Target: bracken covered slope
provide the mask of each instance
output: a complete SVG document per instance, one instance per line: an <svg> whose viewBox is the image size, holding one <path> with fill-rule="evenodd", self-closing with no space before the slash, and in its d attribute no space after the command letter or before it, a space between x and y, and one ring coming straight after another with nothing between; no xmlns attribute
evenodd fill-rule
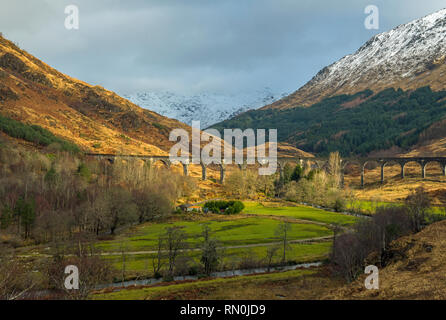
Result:
<svg viewBox="0 0 446 320"><path fill-rule="evenodd" d="M432 224L418 234L401 238L393 242L388 253L388 261L386 266L379 271L379 290L369 290L365 289L364 283L365 275L352 284L341 289L335 290L323 298L330 299L442 299L446 299L446 267L445 263L446 255L446 220Z"/></svg>
<svg viewBox="0 0 446 320"><path fill-rule="evenodd" d="M294 93L274 103L263 108L271 108L284 109L302 106L309 106L331 96L343 94L352 94L368 89L377 92L389 88L408 90L430 85L433 90L441 90L446 89L446 40L446 9L437 12L417 20L399 26L389 31L374 36L353 54L347 56L320 71L314 78Z"/></svg>
<svg viewBox="0 0 446 320"><path fill-rule="evenodd" d="M61 73L19 48L10 41L0 36L0 114L27 123L40 125L58 136L74 142L83 149L87 151L101 153L140 154L165 154L173 143L169 141L169 132L175 128L183 128L189 130L188 126L178 121L164 117L148 110L139 107L114 93L98 86L93 86L65 75Z"/></svg>

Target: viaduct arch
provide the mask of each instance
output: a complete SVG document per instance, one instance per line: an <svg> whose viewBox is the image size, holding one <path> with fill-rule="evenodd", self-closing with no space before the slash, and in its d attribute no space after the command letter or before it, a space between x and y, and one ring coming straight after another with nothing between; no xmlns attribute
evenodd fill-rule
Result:
<svg viewBox="0 0 446 320"><path fill-rule="evenodd" d="M349 158L341 159L341 180L343 185L344 177L344 170L348 164L355 164L360 167L361 187L365 186L365 179L364 174L367 163L373 162L377 163L381 170L381 183L385 182L385 166L392 163L400 165L400 178L405 179L405 165L411 162L415 162L419 164L420 168L420 175L423 180L426 176L426 165L432 162L438 163L442 169L442 175L446 177L446 157L382 157L380 158ZM167 168L171 168L172 162L168 156L134 155L93 154L92 152L85 155L87 156L106 160L113 165L116 159L141 159L151 166L158 161L162 162ZM309 165L314 168L323 169L328 165L328 159L313 157L277 157L277 169L281 177L283 177L285 166L289 163L297 163L302 166ZM217 164L220 172L220 183L224 182L226 174L226 165L222 159L221 163ZM207 172L208 164L200 163L202 171L202 180L207 180ZM191 162L190 160L186 163L181 163L183 167L183 175L189 176L189 166ZM238 164L239 170L246 170L248 165L246 162L242 164ZM261 159L257 158L256 162L260 164L265 163L265 159Z"/></svg>

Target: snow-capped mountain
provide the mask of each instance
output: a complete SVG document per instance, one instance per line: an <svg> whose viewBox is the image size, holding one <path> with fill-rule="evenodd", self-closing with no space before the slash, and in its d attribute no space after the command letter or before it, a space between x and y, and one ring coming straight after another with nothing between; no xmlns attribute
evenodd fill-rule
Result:
<svg viewBox="0 0 446 320"><path fill-rule="evenodd" d="M265 108L289 108L301 105L308 106L326 97L347 93L351 94L367 89L378 91L390 87L406 89L413 89L429 85L434 90L446 89L446 9L437 12L417 20L399 26L389 31L374 36L354 53L345 57L322 70L310 81L293 94Z"/></svg>
<svg viewBox="0 0 446 320"><path fill-rule="evenodd" d="M288 94L283 94L279 95L275 93L269 88L249 93L244 93L228 95L221 94L207 93L192 95L183 95L170 92L152 92L138 93L130 95L124 95L125 98L142 107L149 109L167 117L176 119L191 126L192 121L201 121L201 128L206 128L212 125L251 109L257 109L267 104L270 104Z"/></svg>

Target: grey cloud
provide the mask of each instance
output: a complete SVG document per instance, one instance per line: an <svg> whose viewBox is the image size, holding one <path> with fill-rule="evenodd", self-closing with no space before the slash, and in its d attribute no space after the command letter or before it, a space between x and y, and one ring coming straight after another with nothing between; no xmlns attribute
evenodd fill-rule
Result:
<svg viewBox="0 0 446 320"><path fill-rule="evenodd" d="M363 27L364 9L370 2L365 0L314 1L278 0L136 0L129 1L109 0L18 0L12 1L0 0L0 5L7 10L0 11L0 31L25 49L61 71L88 82L101 85L121 93L156 90L164 90L188 92L213 91L238 92L268 86L279 92L295 90L307 81L321 68L354 51L375 33ZM393 1L375 0L381 12L381 32L442 8L444 1L431 1L422 4L417 0L397 0ZM64 28L64 7L69 4L77 4L80 10L80 31L69 31Z"/></svg>

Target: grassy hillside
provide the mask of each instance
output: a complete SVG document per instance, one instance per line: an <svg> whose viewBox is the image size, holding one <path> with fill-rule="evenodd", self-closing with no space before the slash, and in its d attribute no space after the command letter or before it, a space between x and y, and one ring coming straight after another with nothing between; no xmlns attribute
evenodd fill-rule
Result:
<svg viewBox="0 0 446 320"><path fill-rule="evenodd" d="M329 98L307 108L296 108L285 110L277 110L273 109L249 111L234 118L217 124L213 127L222 130L226 128L278 128L278 141L285 141L305 151L322 155L326 155L334 151L340 151L343 156L354 155L365 155L375 151L389 149L396 146L401 150L408 150L420 141L420 136L426 137L425 133L433 124L442 120L446 114L446 91L433 92L428 86L412 91L388 89L375 94L369 90L352 95L341 95ZM431 135L427 138L439 138Z"/></svg>
<svg viewBox="0 0 446 320"><path fill-rule="evenodd" d="M75 152L75 153L80 151L78 147L74 144L64 140L55 136L49 131L39 126L35 125L31 125L25 124L20 122L0 115L0 130L11 137L25 140L26 141L34 143L41 146L48 146L52 144L58 144L63 151Z"/></svg>
<svg viewBox="0 0 446 320"><path fill-rule="evenodd" d="M153 154L161 155L166 153L174 143L169 141L169 132L175 128L181 128L189 130L188 126L175 120L167 118L138 106L110 91L98 86L91 85L63 74L52 68L23 50L10 41L0 36L0 113L4 116L23 122L34 124L46 129L56 136L74 143L83 149L98 153Z"/></svg>

